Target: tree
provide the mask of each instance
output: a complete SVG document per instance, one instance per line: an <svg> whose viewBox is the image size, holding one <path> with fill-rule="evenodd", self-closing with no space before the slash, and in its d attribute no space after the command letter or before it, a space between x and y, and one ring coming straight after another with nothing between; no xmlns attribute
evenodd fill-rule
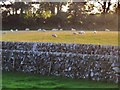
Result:
<svg viewBox="0 0 120 90"><path fill-rule="evenodd" d="M17 11L20 10L20 14L22 15L24 10L25 12L32 7L31 6L28 2L28 4L25 4L25 2L14 2L12 5L13 10L15 13L16 15L17 13Z"/></svg>
<svg viewBox="0 0 120 90"><path fill-rule="evenodd" d="M71 3L70 3L68 11L68 18L70 21L71 22L74 24L78 23L78 22L81 17L80 17L82 13L82 10L85 4L85 2L73 2Z"/></svg>

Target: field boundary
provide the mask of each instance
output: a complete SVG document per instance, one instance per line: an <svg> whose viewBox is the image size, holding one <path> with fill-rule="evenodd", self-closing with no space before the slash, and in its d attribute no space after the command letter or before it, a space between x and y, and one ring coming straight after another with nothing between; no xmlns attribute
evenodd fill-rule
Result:
<svg viewBox="0 0 120 90"><path fill-rule="evenodd" d="M44 75L48 75L61 76L72 78L78 78L94 80L99 81L105 81L118 83L119 82L118 77L119 79L119 71L118 54L114 55L113 55L118 48L111 46L111 47L101 46L93 49L98 49L98 52L97 52L93 54L89 54L89 52L86 52L86 48L92 48L92 46L90 45L81 45L81 47L84 47L82 51L84 51L79 53L78 54L79 48L77 52L76 46L76 48L70 48L74 46L74 45L69 48L69 44L65 44L67 45L63 47L65 49L60 52L59 51L61 50L57 44L51 44L49 45L48 43L37 43L37 48L35 49L33 49L36 44L36 43L24 43L2 42L3 44L2 51L0 51L1 52L3 53L2 64L3 70L6 71L14 71L32 73L36 73ZM76 51L76 54L72 52L72 51ZM110 52L106 51L108 50L112 51ZM105 55L104 52L107 52ZM52 50L52 52L49 51ZM71 51L66 51L69 50Z"/></svg>

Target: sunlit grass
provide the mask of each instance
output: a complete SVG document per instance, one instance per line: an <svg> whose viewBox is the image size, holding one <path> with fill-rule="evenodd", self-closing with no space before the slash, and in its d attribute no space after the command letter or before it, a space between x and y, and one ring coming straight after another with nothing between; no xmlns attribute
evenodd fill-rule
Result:
<svg viewBox="0 0 120 90"><path fill-rule="evenodd" d="M22 31L20 32L7 32L7 33L2 35L2 39L0 40L5 41L12 41L27 42L47 42L62 43L73 43L84 44L82 43L87 44L95 44L110 45L118 45L118 32L116 31L104 32L106 31L100 31L96 34L95 34L91 31L87 31L86 34L82 35L73 35L73 31L53 31L55 32L51 31L43 32L34 31L30 31L26 32L27 31ZM57 38L50 36L53 34L57 34L58 37Z"/></svg>

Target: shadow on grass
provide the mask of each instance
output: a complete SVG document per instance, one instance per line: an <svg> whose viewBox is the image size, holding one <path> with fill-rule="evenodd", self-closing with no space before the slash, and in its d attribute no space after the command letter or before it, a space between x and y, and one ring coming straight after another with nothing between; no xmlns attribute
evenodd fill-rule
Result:
<svg viewBox="0 0 120 90"><path fill-rule="evenodd" d="M69 87L63 86L57 86L52 89L71 89Z"/></svg>
<svg viewBox="0 0 120 90"><path fill-rule="evenodd" d="M51 82L45 81L40 83L36 84L38 85L47 86L58 85L54 82Z"/></svg>

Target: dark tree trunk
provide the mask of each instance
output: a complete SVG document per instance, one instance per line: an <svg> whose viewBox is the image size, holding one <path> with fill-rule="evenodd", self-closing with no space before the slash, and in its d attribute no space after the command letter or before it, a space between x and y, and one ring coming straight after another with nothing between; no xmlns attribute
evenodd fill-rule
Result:
<svg viewBox="0 0 120 90"><path fill-rule="evenodd" d="M111 3L109 1L108 3L108 7L106 9L106 13L109 11Z"/></svg>
<svg viewBox="0 0 120 90"><path fill-rule="evenodd" d="M102 7L103 7L103 13L106 13L106 3L105 1Z"/></svg>

